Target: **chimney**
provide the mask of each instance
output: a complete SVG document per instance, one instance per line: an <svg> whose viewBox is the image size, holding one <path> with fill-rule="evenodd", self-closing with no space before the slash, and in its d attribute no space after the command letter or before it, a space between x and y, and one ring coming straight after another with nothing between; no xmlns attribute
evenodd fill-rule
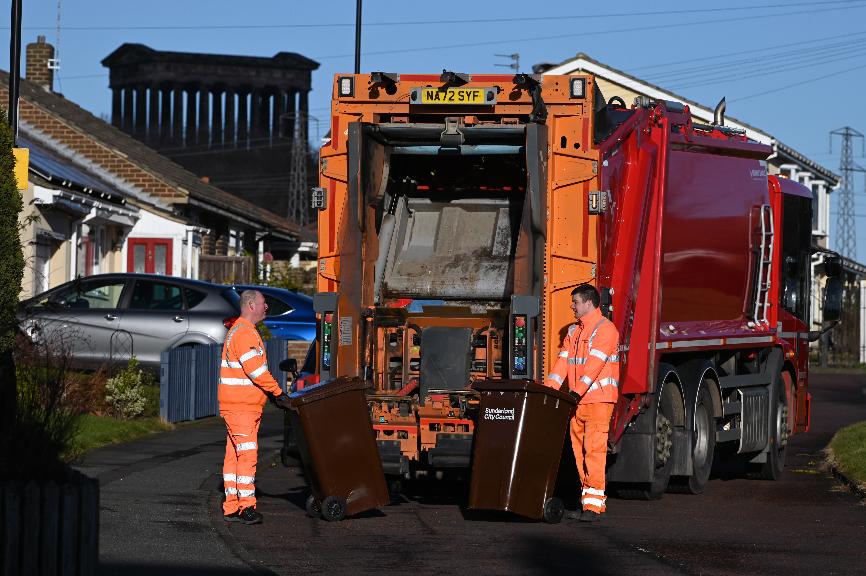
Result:
<svg viewBox="0 0 866 576"><path fill-rule="evenodd" d="M25 78L29 81L37 84L49 91L53 91L53 69L49 67L49 62L54 60L55 54L55 48L50 44L46 43L45 36L39 35L36 43L31 43L26 46L26 72Z"/></svg>

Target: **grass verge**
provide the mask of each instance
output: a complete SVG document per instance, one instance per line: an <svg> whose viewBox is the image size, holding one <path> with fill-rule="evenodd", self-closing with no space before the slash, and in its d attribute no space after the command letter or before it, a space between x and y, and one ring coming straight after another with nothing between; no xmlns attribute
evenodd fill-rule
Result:
<svg viewBox="0 0 866 576"><path fill-rule="evenodd" d="M829 445L829 454L831 465L835 466L841 474L857 487L861 495L866 494L866 422L860 422L846 427L838 431L834 436Z"/></svg>
<svg viewBox="0 0 866 576"><path fill-rule="evenodd" d="M77 429L70 452L67 456L73 458L81 455L91 450L108 445L131 441L153 433L173 429L172 425L164 423L157 417L150 417L131 419L119 419L109 416L83 415L79 418Z"/></svg>

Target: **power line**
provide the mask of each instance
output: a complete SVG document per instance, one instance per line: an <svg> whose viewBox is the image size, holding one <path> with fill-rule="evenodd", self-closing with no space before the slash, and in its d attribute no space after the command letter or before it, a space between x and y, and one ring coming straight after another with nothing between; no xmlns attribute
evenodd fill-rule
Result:
<svg viewBox="0 0 866 576"><path fill-rule="evenodd" d="M634 17L660 16L690 14L700 14L777 9L789 10L793 7L848 4L861 4L865 0L827 0L819 2L780 3L757 5L712 8L620 12L592 14L497 18L482 18L447 20L395 21L365 23L363 27L378 27L477 24L527 22L537 22ZM158 30L162 31L221 30L303 29L336 28L355 27L354 23L322 23L258 24L245 25L239 24L211 25L180 25L104 26L78 26L64 27L64 31L81 31L85 32L104 31L143 31ZM24 27L24 30L45 30L47 26ZM8 31L9 27L0 27Z"/></svg>
<svg viewBox="0 0 866 576"><path fill-rule="evenodd" d="M505 44L512 44L516 42L530 42L598 36L623 33L642 32L657 30L720 24L748 20L754 20L754 15L749 16L723 19L704 20L646 26L636 26L624 28L590 31L575 33L517 38L503 38L499 40L472 42L412 48L406 47L396 50L370 51L363 52L365 56L400 54L431 51L435 50L439 51L460 48L464 48ZM774 17L779 18L818 13L833 12L842 10L859 9L866 7L862 3L855 6L814 10L804 10L796 12L787 11ZM319 56L315 57L316 60L339 59L353 56L353 54L337 54L335 55Z"/></svg>
<svg viewBox="0 0 866 576"><path fill-rule="evenodd" d="M866 64L858 66L852 67L817 77L812 77L799 80L798 82L779 87L737 98L730 99L731 102L738 102L762 96L796 87L841 75L858 70L866 68Z"/></svg>

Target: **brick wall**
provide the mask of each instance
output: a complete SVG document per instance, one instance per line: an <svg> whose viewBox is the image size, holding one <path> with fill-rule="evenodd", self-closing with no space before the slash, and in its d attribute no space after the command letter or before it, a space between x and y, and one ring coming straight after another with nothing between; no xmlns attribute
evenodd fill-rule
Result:
<svg viewBox="0 0 866 576"><path fill-rule="evenodd" d="M45 36L39 35L36 43L31 43L26 46L26 79L37 84L50 91L53 91L53 70L48 67L49 60L55 58L55 50L53 46L45 42Z"/></svg>
<svg viewBox="0 0 866 576"><path fill-rule="evenodd" d="M312 342L308 341L288 341L287 346L288 353L287 358L295 358L298 362L299 368L302 366L308 352L308 350Z"/></svg>

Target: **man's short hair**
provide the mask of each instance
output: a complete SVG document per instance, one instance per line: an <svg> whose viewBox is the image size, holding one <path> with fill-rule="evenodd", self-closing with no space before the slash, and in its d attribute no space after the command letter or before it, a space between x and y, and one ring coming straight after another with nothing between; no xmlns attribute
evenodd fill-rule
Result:
<svg viewBox="0 0 866 576"><path fill-rule="evenodd" d="M256 302L257 298L261 293L256 290L244 290L240 295L240 303L241 309L246 307L250 304Z"/></svg>
<svg viewBox="0 0 866 576"><path fill-rule="evenodd" d="M600 295L597 289L593 286L586 283L582 283L573 289L571 293L572 296L579 295L582 301L591 301L594 307L598 308L600 304Z"/></svg>

